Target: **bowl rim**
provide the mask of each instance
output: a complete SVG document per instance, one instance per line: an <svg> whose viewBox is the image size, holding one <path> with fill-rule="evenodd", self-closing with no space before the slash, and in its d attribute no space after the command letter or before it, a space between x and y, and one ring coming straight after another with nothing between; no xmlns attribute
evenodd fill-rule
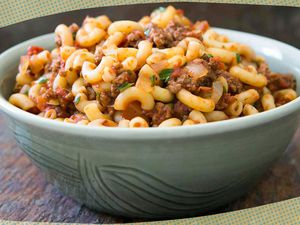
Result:
<svg viewBox="0 0 300 225"><path fill-rule="evenodd" d="M158 128L155 127L134 129L130 128L108 127L94 127L75 124L46 119L22 110L11 104L6 100L0 90L0 109L11 118L22 122L28 124L51 131L62 133L66 133L83 136L108 138L132 140L145 139L185 138L190 137L211 135L234 131L252 127L268 123L289 115L300 109L300 97L284 105L274 109L249 116L236 118L222 121L212 122L190 126L185 126ZM251 38L257 38L274 43L275 46L279 46L286 49L292 53L300 56L300 50L288 44L266 37L254 34L228 29L213 27L214 30L221 32L230 33L247 36ZM0 55L0 63L8 56L19 50L19 48L25 48L37 40L47 40L53 37L53 33L42 35L20 43L8 49L1 54ZM4 79L0 73L0 81ZM300 74L296 75L300 77Z"/></svg>

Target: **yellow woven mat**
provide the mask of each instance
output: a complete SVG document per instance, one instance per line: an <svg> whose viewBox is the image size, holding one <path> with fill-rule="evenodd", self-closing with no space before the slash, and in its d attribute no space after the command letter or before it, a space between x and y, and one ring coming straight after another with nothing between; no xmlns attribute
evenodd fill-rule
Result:
<svg viewBox="0 0 300 225"><path fill-rule="evenodd" d="M158 0L49 0L0 0L0 7L1 11L0 16L0 27L1 27L16 23L34 18L58 13L63 12L81 9L117 5L124 5L142 3L153 3L170 2L174 2L174 0L168 0L164 1ZM300 0L192 0L188 1L184 0L178 0L175 2L196 2L219 3L249 4L270 5L274 5L291 6L300 7Z"/></svg>
<svg viewBox="0 0 300 225"><path fill-rule="evenodd" d="M152 222L134 223L137 225L149 224L154 225L169 225L174 224L178 225L199 224L213 225L246 224L300 224L300 197L292 199L270 204L252 208L241 210L225 213L218 214L207 216L184 219ZM4 221L0 221L0 225L64 225L64 223L48 223L26 222Z"/></svg>

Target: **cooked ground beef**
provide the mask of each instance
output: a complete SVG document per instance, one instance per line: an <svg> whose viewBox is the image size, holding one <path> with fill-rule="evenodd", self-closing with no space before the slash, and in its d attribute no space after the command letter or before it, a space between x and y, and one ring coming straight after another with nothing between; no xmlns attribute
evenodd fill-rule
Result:
<svg viewBox="0 0 300 225"><path fill-rule="evenodd" d="M104 91L100 92L97 100L99 101L100 105L101 105L105 108L110 105L111 105L113 101L113 97L112 99L110 92L107 92Z"/></svg>
<svg viewBox="0 0 300 225"><path fill-rule="evenodd" d="M151 23L146 26L145 31L146 36L149 41L153 43L155 47L160 48L169 48L177 45L178 42L182 40L186 37L193 37L201 40L202 38L202 32L200 31L194 30L192 31L190 27L185 26L175 23L172 20L165 29L160 28L154 24Z"/></svg>
<svg viewBox="0 0 300 225"><path fill-rule="evenodd" d="M58 118L65 118L70 117L71 113L59 106L55 106L54 108L56 112Z"/></svg>
<svg viewBox="0 0 300 225"><path fill-rule="evenodd" d="M60 105L63 108L61 109L65 109L68 108L68 104L70 103L73 103L74 97L70 90L64 89L59 87L55 90L55 94L57 95ZM72 105L74 104L70 104Z"/></svg>
<svg viewBox="0 0 300 225"><path fill-rule="evenodd" d="M222 70L218 70L220 71L217 71L218 76L222 76L226 79L228 86L228 92L233 95L242 92L243 88L243 83L237 78L232 76L227 72Z"/></svg>
<svg viewBox="0 0 300 225"><path fill-rule="evenodd" d="M151 121L151 125L153 126L157 126L162 122L167 119L171 118L173 114L172 111L172 109L170 105L159 102L158 101L155 105L154 109L150 112L144 114L148 116L146 117L150 117Z"/></svg>
<svg viewBox="0 0 300 225"><path fill-rule="evenodd" d="M223 95L218 102L215 107L216 110L221 110L221 111L227 108L228 105L234 101L234 97L232 96L228 93L227 93Z"/></svg>
<svg viewBox="0 0 300 225"><path fill-rule="evenodd" d="M173 37L171 33L168 33L164 31L164 29L158 27L154 24L150 23L151 24L147 25L145 30L146 36L149 41L153 43L154 47L161 48L165 48L172 47L173 45Z"/></svg>
<svg viewBox="0 0 300 225"><path fill-rule="evenodd" d="M94 55L95 55L95 62L97 66L99 64L101 60L104 55L101 48L96 48Z"/></svg>
<svg viewBox="0 0 300 225"><path fill-rule="evenodd" d="M175 94L183 88L195 94L199 94L200 92L200 86L205 86L209 87L211 86L213 81L216 79L216 75L214 71L212 70L210 65L205 60L201 59L196 59L191 62L192 63L198 64L197 63L204 65L204 67L208 70L208 74L205 76L201 77L197 79L193 79L189 74L186 68L185 67L181 68L176 68L170 76L170 80L168 82L167 88L173 93Z"/></svg>
<svg viewBox="0 0 300 225"><path fill-rule="evenodd" d="M273 73L268 76L267 77L268 81L268 85L267 86L271 92L273 92L281 89L285 89L289 88L294 89L296 88L296 82L292 74L285 74Z"/></svg>
<svg viewBox="0 0 300 225"><path fill-rule="evenodd" d="M119 86L125 83L135 83L137 78L136 74L132 71L127 70L125 71L118 72L116 78L112 81L111 92L112 97L116 97L120 92L118 89Z"/></svg>
<svg viewBox="0 0 300 225"><path fill-rule="evenodd" d="M136 30L132 32L127 35L124 41L121 45L123 47L132 47L137 48L140 41L145 39L145 34L140 31Z"/></svg>
<svg viewBox="0 0 300 225"><path fill-rule="evenodd" d="M257 72L266 76L267 78L271 73L271 72L267 63L263 62L259 63L257 68Z"/></svg>
<svg viewBox="0 0 300 225"><path fill-rule="evenodd" d="M173 115L181 120L185 120L189 117L188 116L192 109L187 106L179 101L178 101L174 104L173 111Z"/></svg>
<svg viewBox="0 0 300 225"><path fill-rule="evenodd" d="M92 87L90 86L89 86L85 89L87 90L87 94L88 100L95 100L96 98L96 93Z"/></svg>
<svg viewBox="0 0 300 225"><path fill-rule="evenodd" d="M53 60L47 63L44 68L44 72L47 73L51 72L57 74L59 72L60 68L64 68L63 64L62 66L61 64L61 60L59 59L53 59Z"/></svg>

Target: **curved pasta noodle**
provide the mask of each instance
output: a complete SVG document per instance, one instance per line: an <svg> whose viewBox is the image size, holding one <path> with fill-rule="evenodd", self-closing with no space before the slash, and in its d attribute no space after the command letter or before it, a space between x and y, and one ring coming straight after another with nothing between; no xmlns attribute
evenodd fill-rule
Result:
<svg viewBox="0 0 300 225"><path fill-rule="evenodd" d="M168 89L160 87L161 86L154 86L152 91L151 92L152 95L155 100L165 103L167 103L171 102L174 98L174 96Z"/></svg>
<svg viewBox="0 0 300 225"><path fill-rule="evenodd" d="M144 41L140 41L138 45L138 50L136 56L137 62L137 66L138 68L143 67L141 66L145 64L147 58L152 54L152 43L146 40L142 40Z"/></svg>
<svg viewBox="0 0 300 225"><path fill-rule="evenodd" d="M197 124L197 123L190 119L185 120L182 124L182 126L186 126L193 125Z"/></svg>
<svg viewBox="0 0 300 225"><path fill-rule="evenodd" d="M243 109L243 103L241 101L237 100L236 99L233 103L229 104L227 108L225 110L226 114L232 116L238 116L242 113Z"/></svg>
<svg viewBox="0 0 300 225"><path fill-rule="evenodd" d="M153 18L152 18L151 22L157 25L158 27L165 28L168 24L174 17L176 13L176 9L172 6L168 6L163 12L159 13Z"/></svg>
<svg viewBox="0 0 300 225"><path fill-rule="evenodd" d="M229 117L222 111L211 111L213 112L204 113L204 115L208 123L209 122L220 121L229 119Z"/></svg>
<svg viewBox="0 0 300 225"><path fill-rule="evenodd" d="M107 29L110 25L112 23L110 19L105 15L100 15L102 16L94 17L86 17L84 21L84 24L91 24L96 27L104 30L108 30Z"/></svg>
<svg viewBox="0 0 300 225"><path fill-rule="evenodd" d="M189 119L191 120L195 123L206 123L207 121L204 115L200 111L192 110L189 114Z"/></svg>
<svg viewBox="0 0 300 225"><path fill-rule="evenodd" d="M251 85L255 87L263 87L267 85L267 81L266 77L261 74L250 72L238 66L234 66L230 68L230 71L229 71L231 75L236 77L244 83Z"/></svg>
<svg viewBox="0 0 300 225"><path fill-rule="evenodd" d="M52 119L56 119L57 118L57 114L55 109L50 109L46 111L44 115L45 118Z"/></svg>
<svg viewBox="0 0 300 225"><path fill-rule="evenodd" d="M15 93L17 94L12 94L9 99L9 102L14 105L26 111L34 107L35 105L35 104L27 95L23 94Z"/></svg>
<svg viewBox="0 0 300 225"><path fill-rule="evenodd" d="M135 101L139 101L141 104L142 109L149 110L153 109L155 104L154 99L151 94L148 93L142 90L135 87L131 87L127 89L119 94L115 100L114 107L115 110L122 110L126 109L127 105L132 102Z"/></svg>
<svg viewBox="0 0 300 225"><path fill-rule="evenodd" d="M244 105L243 111L243 115L247 116L250 115L256 114L259 113L257 109L253 106L249 104L245 104L247 105Z"/></svg>
<svg viewBox="0 0 300 225"><path fill-rule="evenodd" d="M153 82L152 84L151 77L153 76L154 81L154 85L156 83L155 81L160 79L156 73L149 65L145 64L140 70L138 76L138 80L137 78L136 84L135 86L139 89L140 89L146 92L150 92L153 91L154 87Z"/></svg>
<svg viewBox="0 0 300 225"><path fill-rule="evenodd" d="M37 54L31 56L29 62L29 66L32 73L36 74L40 72L40 71L44 69L45 64L49 62L51 59L51 55L49 51L45 50Z"/></svg>
<svg viewBox="0 0 300 225"><path fill-rule="evenodd" d="M105 38L106 34L106 32L102 29L98 28L91 24L85 24L83 28L79 29L77 33L76 34L76 41L80 46L85 47L90 47L98 43L103 39Z"/></svg>
<svg viewBox="0 0 300 225"><path fill-rule="evenodd" d="M88 126L95 126L104 127L102 126L107 127L116 127L117 125L114 121L107 119L97 119L95 120L94 120L89 123L88 122Z"/></svg>
<svg viewBox="0 0 300 225"><path fill-rule="evenodd" d="M78 93L75 97L75 101L77 98L78 100L79 101L74 103L77 110L83 113L85 113L84 110L85 106L86 106L92 103L97 103L97 101L91 100L93 101L89 101L86 95L82 93Z"/></svg>
<svg viewBox="0 0 300 225"><path fill-rule="evenodd" d="M203 42L206 46L211 47L225 49L231 51L236 52L250 59L254 57L254 52L248 46L241 44L233 42L228 42L228 38L226 36L217 34L214 30L210 29L209 29L204 33L203 38Z"/></svg>
<svg viewBox="0 0 300 225"><path fill-rule="evenodd" d="M16 77L16 82L21 85L29 84L33 81L33 77L28 73L27 74L27 70L29 66L29 57L27 56L21 56L20 60L20 64L18 68L19 72Z"/></svg>
<svg viewBox="0 0 300 225"><path fill-rule="evenodd" d="M55 30L55 34L61 41L61 45L64 46L72 46L74 45L73 36L71 30L66 25L62 24L61 24L57 26Z"/></svg>
<svg viewBox="0 0 300 225"><path fill-rule="evenodd" d="M81 78L79 78L73 83L71 91L74 96L75 96L80 93L86 93L86 91L87 91L85 86L84 79L80 77Z"/></svg>
<svg viewBox="0 0 300 225"><path fill-rule="evenodd" d="M235 96L236 100L237 99L245 105L246 104L254 104L259 98L260 97L258 92L254 89L250 89L245 91L244 91L236 95Z"/></svg>
<svg viewBox="0 0 300 225"><path fill-rule="evenodd" d="M181 89L176 95L176 96L181 102L190 107L193 109L203 112L209 112L213 111L215 107L215 103L211 99L207 99L194 95L190 92L184 89Z"/></svg>
<svg viewBox="0 0 300 225"><path fill-rule="evenodd" d="M149 127L148 123L144 118L140 117L135 117L129 121L129 128L136 128Z"/></svg>
<svg viewBox="0 0 300 225"><path fill-rule="evenodd" d="M186 64L187 60L188 59L184 56L180 55L176 55L167 60L167 65L164 67L169 67L173 68L180 67Z"/></svg>
<svg viewBox="0 0 300 225"><path fill-rule="evenodd" d="M180 120L177 118L171 118L169 119L168 119L159 124L158 128L159 127L168 127L181 126L182 124L181 120Z"/></svg>
<svg viewBox="0 0 300 225"><path fill-rule="evenodd" d="M127 58L121 63L123 67L125 70L129 70L133 71L137 68L138 62L136 58L137 57L129 57Z"/></svg>
<svg viewBox="0 0 300 225"><path fill-rule="evenodd" d="M41 94L39 94L41 87L41 85L39 84L35 84L31 86L28 92L28 95L30 99L34 100Z"/></svg>
<svg viewBox="0 0 300 225"><path fill-rule="evenodd" d="M125 35L121 32L115 32L115 33L109 36L105 41L102 47L104 48L102 49L110 49L108 48L112 49L117 47L121 44L125 37Z"/></svg>
<svg viewBox="0 0 300 225"><path fill-rule="evenodd" d="M129 127L129 123L130 121L126 119L123 119L119 121L118 127L127 128Z"/></svg>
<svg viewBox="0 0 300 225"><path fill-rule="evenodd" d="M94 63L88 62L87 61L83 63L82 70L82 75L83 77L88 83L93 84L94 84L102 80L102 76L104 71L105 66L106 67L110 68L115 63L115 59L109 56L104 56L106 57L103 57L99 65L97 67Z"/></svg>
<svg viewBox="0 0 300 225"><path fill-rule="evenodd" d="M57 75L54 80L53 83L53 90L56 90L57 88L61 88L63 89L67 87L67 80L66 78L59 75Z"/></svg>
<svg viewBox="0 0 300 225"><path fill-rule="evenodd" d="M202 51L203 46L202 45L201 43L194 41L190 41L188 44L186 52L186 59L187 61L191 61L199 57Z"/></svg>
<svg viewBox="0 0 300 225"><path fill-rule="evenodd" d="M85 61L87 61L93 63L95 62L95 56L91 53L89 52L85 49L81 49L74 51L67 59L65 65L65 70L68 71L78 70L81 69L82 66Z"/></svg>
<svg viewBox="0 0 300 225"><path fill-rule="evenodd" d="M59 53L59 54L62 60L65 62L72 53L76 51L76 48L71 46L62 46L61 48L60 46Z"/></svg>
<svg viewBox="0 0 300 225"><path fill-rule="evenodd" d="M219 48L214 48L212 47L207 49L207 52L215 57L217 57L223 62L228 64L233 63L236 59L236 53L223 49Z"/></svg>
<svg viewBox="0 0 300 225"><path fill-rule="evenodd" d="M87 117L89 121L93 121L99 119L106 119L105 117L98 107L98 104L96 103L90 103L86 105L83 110Z"/></svg>
<svg viewBox="0 0 300 225"><path fill-rule="evenodd" d="M274 97L270 94L264 94L261 99L261 101L264 111L266 111L272 109L276 107Z"/></svg>
<svg viewBox="0 0 300 225"><path fill-rule="evenodd" d="M127 20L121 20L119 21L113 22L108 28L108 34L111 35L112 35L117 32L121 32L127 34L133 31L137 30L143 32L144 32L143 27L138 23L133 21Z"/></svg>

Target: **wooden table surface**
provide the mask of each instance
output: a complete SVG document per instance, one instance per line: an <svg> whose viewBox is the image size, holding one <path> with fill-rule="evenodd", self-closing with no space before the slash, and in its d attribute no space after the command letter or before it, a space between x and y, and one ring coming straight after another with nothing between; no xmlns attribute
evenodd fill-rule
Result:
<svg viewBox="0 0 300 225"><path fill-rule="evenodd" d="M137 220L118 218L103 214L94 212L83 206L65 195L51 184L47 183L41 171L39 171L21 151L17 146L16 143L6 125L3 116L0 114L0 219L6 220L29 221L54 222L99 223L132 222ZM300 196L300 130L298 130L291 144L280 160L268 171L254 189L243 197L219 210L210 213L228 212L228 211L247 208L284 200L291 198Z"/></svg>

